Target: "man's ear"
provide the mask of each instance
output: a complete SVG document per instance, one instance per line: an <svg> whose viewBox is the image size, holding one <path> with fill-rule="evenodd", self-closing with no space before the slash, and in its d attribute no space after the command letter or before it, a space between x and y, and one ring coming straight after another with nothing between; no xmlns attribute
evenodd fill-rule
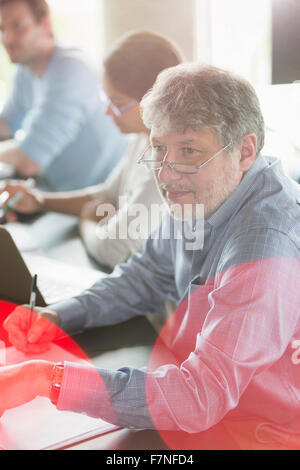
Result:
<svg viewBox="0 0 300 470"><path fill-rule="evenodd" d="M257 138L255 134L251 133L252 134L246 134L242 139L238 147L239 147L240 153L240 167L243 172L247 171L250 168L254 161L256 157L257 149Z"/></svg>

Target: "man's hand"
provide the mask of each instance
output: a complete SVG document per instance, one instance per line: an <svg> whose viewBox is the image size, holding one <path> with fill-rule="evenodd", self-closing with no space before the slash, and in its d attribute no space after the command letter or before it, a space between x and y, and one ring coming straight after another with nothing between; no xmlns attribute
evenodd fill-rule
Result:
<svg viewBox="0 0 300 470"><path fill-rule="evenodd" d="M31 312L29 306L24 305L18 307L8 316L3 325L8 333L9 341L18 349L27 354L38 354L46 352L50 348L50 344L62 334L59 328L60 322L58 314L53 310L46 308L35 308L34 312Z"/></svg>
<svg viewBox="0 0 300 470"><path fill-rule="evenodd" d="M35 189L27 188L26 183L19 180L11 180L0 186L0 195L6 192L10 195L6 203L17 193L20 192L24 194L22 199L14 209L25 214L33 214L38 212L42 210L43 206L43 197L41 192ZM6 214L6 219L10 222L17 220L17 216L14 212L10 212Z"/></svg>
<svg viewBox="0 0 300 470"><path fill-rule="evenodd" d="M39 396L49 397L50 393L50 388L53 364L47 361L31 361L24 363L0 368L0 417L7 410L21 405L30 401Z"/></svg>

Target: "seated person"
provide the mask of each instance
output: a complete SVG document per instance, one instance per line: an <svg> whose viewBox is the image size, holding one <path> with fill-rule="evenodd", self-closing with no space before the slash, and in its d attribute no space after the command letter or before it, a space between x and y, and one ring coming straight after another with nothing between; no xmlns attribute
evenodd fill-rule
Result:
<svg viewBox="0 0 300 470"><path fill-rule="evenodd" d="M52 31L49 8L45 0L0 0L0 22L1 40L12 62L17 65L11 94L7 100L0 115L0 140L12 139L11 145L0 148L0 161L14 167L20 177L28 177L40 175L51 190L66 190L77 189L103 181L118 162L121 154L127 145L127 141L105 114L103 105L100 99L98 80L96 75L78 50L60 45L56 42Z"/></svg>
<svg viewBox="0 0 300 470"><path fill-rule="evenodd" d="M179 64L182 60L181 53L171 41L155 33L142 31L126 34L114 44L104 60L103 83L104 89L109 99L107 106L107 113L124 134L136 134L120 162L104 183L80 190L60 193L47 193L27 188L25 184L17 181L9 183L4 189L12 195L21 190L25 196L15 209L26 214L41 211L55 211L80 216L80 231L87 250L94 259L102 265L113 267L117 264L128 259L130 255L137 251L141 251L149 233L140 233L140 236L132 238L126 234L122 238L119 234L125 232L134 216L127 213L137 204L142 204L149 210L151 204L163 204L153 176L135 163L140 155L149 144L149 131L143 124L139 103L143 96L154 83L159 72L168 67ZM104 208L110 203L115 209L115 213L110 214L100 224L96 212L101 212L101 204ZM15 215L11 213L6 216L10 221L15 220ZM155 54L156 60L151 60Z"/></svg>
<svg viewBox="0 0 300 470"><path fill-rule="evenodd" d="M69 334L78 333L86 329L121 322L131 318L159 310L167 298L179 303L171 323L170 359L160 358L147 368L124 367L114 370L81 366L65 362L60 378L60 389L56 402L59 409L87 413L124 427L158 429L167 440L175 436L164 431L183 431L191 436L193 449L200 447L208 431L219 429L221 438L228 433L235 436L236 448L254 448L259 445L256 430L267 424L275 437L282 436L287 448L289 440L300 436L299 404L300 396L299 351L300 325L300 294L299 290L300 266L300 188L283 171L279 160L261 155L264 139L264 121L255 91L245 79L215 67L196 64L183 64L162 71L152 89L141 101L144 123L150 129L151 155L140 161L152 171L170 210L154 236L148 239L143 253L133 255L127 263L117 266L113 274L101 280L79 296L36 311L40 314L30 322L31 312L23 307L17 307L4 324L15 345L26 351L42 349L57 336L56 325ZM0 402L2 411L40 394L48 397L51 389L51 371L59 367L49 362L32 361L0 372L2 383ZM192 227L194 234L193 246L187 246L187 239L176 235L185 224ZM215 448L222 448L223 442L212 441ZM204 244L200 248L197 240L204 235ZM185 218L185 211L191 208L190 217ZM26 394L19 396L25 384ZM188 446L189 440L177 444ZM12 383L4 381L7 375Z"/></svg>

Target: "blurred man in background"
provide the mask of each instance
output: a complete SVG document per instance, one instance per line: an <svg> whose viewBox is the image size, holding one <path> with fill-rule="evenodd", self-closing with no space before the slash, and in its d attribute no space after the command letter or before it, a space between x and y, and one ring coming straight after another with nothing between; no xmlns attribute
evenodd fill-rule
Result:
<svg viewBox="0 0 300 470"><path fill-rule="evenodd" d="M49 8L45 0L0 0L0 27L2 42L12 62L18 64L11 94L7 100L0 116L0 140L13 139L11 146L0 152L0 161L11 165L20 177L29 177L41 175L51 189L60 190L77 189L104 181L111 170L116 165L126 146L127 141L121 134L111 120L106 116L99 95L99 86L96 76L84 60L80 51L58 45L53 35Z"/></svg>

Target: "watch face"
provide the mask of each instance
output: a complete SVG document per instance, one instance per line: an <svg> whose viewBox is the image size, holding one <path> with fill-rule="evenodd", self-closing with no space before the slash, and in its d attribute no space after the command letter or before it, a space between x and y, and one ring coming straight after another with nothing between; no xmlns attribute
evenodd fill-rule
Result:
<svg viewBox="0 0 300 470"><path fill-rule="evenodd" d="M56 406L57 404L61 388L62 381L64 369L64 364L62 363L58 363L53 367L53 371L51 383L50 388L50 401Z"/></svg>

